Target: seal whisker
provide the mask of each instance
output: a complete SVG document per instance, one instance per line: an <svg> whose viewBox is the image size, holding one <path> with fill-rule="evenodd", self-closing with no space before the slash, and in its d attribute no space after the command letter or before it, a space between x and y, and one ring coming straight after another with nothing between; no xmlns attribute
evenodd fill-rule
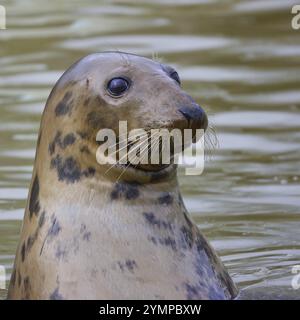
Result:
<svg viewBox="0 0 300 320"><path fill-rule="evenodd" d="M128 134L127 132L123 134L118 136L118 139L125 137L124 139L120 141L120 140L114 144L109 147L112 147L117 146L119 144L123 142L128 141ZM151 133L151 130L153 129L143 129L145 132L145 134L140 136L141 137L139 138L144 137L150 133ZM123 149L118 149L121 150Z"/></svg>
<svg viewBox="0 0 300 320"><path fill-rule="evenodd" d="M141 138L139 139L147 137L148 138L147 142L149 142L150 136L149 138L148 133L145 134L138 137ZM113 155L122 150L129 147L128 146L129 145L124 146L123 148L116 150L117 151L111 154ZM140 146L138 145L137 145L132 149L130 149L129 153L132 150L134 150ZM120 158L122 159L119 159L119 161L123 159L125 159L123 158L127 156L126 155L128 155L128 152L124 157ZM142 140L141 142L143 143L147 141ZM127 140L122 140L125 141Z"/></svg>
<svg viewBox="0 0 300 320"><path fill-rule="evenodd" d="M128 163L126 167L125 165L125 168L119 176L117 180L118 183L119 180L126 171L131 164L132 163ZM142 149L141 153L145 150L147 149L148 152L144 154L144 155L141 160L142 163L142 159L143 161L145 155L148 154L149 154L149 143L147 143L145 147ZM153 136L157 136L159 133L160 132L155 132L152 137L153 139ZM142 141L138 147L142 145L145 141ZM137 164L133 166L135 167L133 168L136 168L138 164ZM137 156L135 156L135 159L137 159ZM158 138L157 140L159 140Z"/></svg>
<svg viewBox="0 0 300 320"><path fill-rule="evenodd" d="M148 155L149 157L149 152L151 147L152 146L148 144L147 147L147 154L146 152L141 160L141 163L143 161L144 157L144 156ZM155 140L153 144L154 144L155 147L155 141L156 143L158 140L159 142L159 137L157 137L156 140L156 141ZM155 136L155 133L152 137L152 139L154 135ZM158 134L156 135L157 136L158 136Z"/></svg>
<svg viewBox="0 0 300 320"><path fill-rule="evenodd" d="M143 145L143 143L147 142L146 146L142 149L141 154L145 149L149 150L149 145L148 141L143 141L135 148L137 148ZM125 168L119 176L117 180L118 183L119 180L126 171L131 164L130 161L125 167ZM137 164L133 166L136 168L137 166ZM137 157L136 155L134 159L137 159ZM144 159L143 157L141 160L142 163L142 159Z"/></svg>
<svg viewBox="0 0 300 320"><path fill-rule="evenodd" d="M132 151L137 149L140 145L138 144L133 147L135 148L128 150L130 151L125 154L125 155L109 168L105 171L105 175L106 174L121 161L127 157L128 157L129 152L133 152ZM125 149L126 146L127 149L128 145L126 145L125 147L121 149L116 151L116 152L112 154L115 154L121 150ZM142 137L146 137L148 135L142 135L144 136L140 136ZM141 144L145 143L145 141L141 141Z"/></svg>
<svg viewBox="0 0 300 320"><path fill-rule="evenodd" d="M207 160L211 160L213 156L213 152L219 147L219 143L217 137L216 132L213 126L210 124L208 127L207 132L206 130L204 138L205 146L205 150L207 151L208 155L208 156Z"/></svg>
<svg viewBox="0 0 300 320"><path fill-rule="evenodd" d="M124 150L127 146L128 148L128 143L127 145L123 147L118 149L114 152L111 154L113 155L120 151ZM125 139L120 142L120 141L115 144L109 147L114 147L123 142L128 141L127 137L126 139ZM147 136L147 134L146 134L139 136L139 138L143 138Z"/></svg>
<svg viewBox="0 0 300 320"><path fill-rule="evenodd" d="M123 61L125 66L129 67L131 64L131 62L129 56L125 54L121 51L120 50L116 50L116 51L120 56Z"/></svg>
<svg viewBox="0 0 300 320"><path fill-rule="evenodd" d="M153 51L152 54L152 60L153 60L160 63L161 61L159 60L161 60L158 55L158 52L156 51L157 52Z"/></svg>

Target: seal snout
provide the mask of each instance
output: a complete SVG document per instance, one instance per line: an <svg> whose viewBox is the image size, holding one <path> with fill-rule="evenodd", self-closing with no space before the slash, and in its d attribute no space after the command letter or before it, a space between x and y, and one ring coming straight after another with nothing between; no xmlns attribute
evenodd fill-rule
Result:
<svg viewBox="0 0 300 320"><path fill-rule="evenodd" d="M206 114L204 110L197 104L193 104L193 106L191 107L183 106L179 108L179 112L185 117L189 124L189 126L193 129L201 129L206 130L208 126L208 119Z"/></svg>

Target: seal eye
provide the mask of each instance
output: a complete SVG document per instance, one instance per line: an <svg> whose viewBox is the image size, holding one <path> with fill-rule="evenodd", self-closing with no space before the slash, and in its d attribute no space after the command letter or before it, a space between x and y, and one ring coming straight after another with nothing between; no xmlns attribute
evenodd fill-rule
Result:
<svg viewBox="0 0 300 320"><path fill-rule="evenodd" d="M171 73L170 76L173 80L174 79L180 86L181 83L178 73L175 71Z"/></svg>
<svg viewBox="0 0 300 320"><path fill-rule="evenodd" d="M129 87L129 81L123 78L119 77L118 78L114 78L109 81L107 87L107 89L111 95L117 97L122 95Z"/></svg>

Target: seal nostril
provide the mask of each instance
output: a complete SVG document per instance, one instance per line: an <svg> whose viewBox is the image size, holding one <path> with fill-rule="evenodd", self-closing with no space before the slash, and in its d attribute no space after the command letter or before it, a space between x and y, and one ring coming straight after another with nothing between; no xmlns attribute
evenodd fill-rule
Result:
<svg viewBox="0 0 300 320"><path fill-rule="evenodd" d="M190 121L196 122L195 123L195 125L200 128L206 130L208 125L208 120L206 114L202 108L198 105L194 105L191 107L180 107L178 111L186 118L190 126Z"/></svg>
<svg viewBox="0 0 300 320"><path fill-rule="evenodd" d="M189 122L191 120L191 116L190 116L189 112L185 111L181 109L179 109L179 111Z"/></svg>
<svg viewBox="0 0 300 320"><path fill-rule="evenodd" d="M204 115L204 112L200 106L196 106L198 107L191 107L193 108L187 107L183 107L179 108L179 112L188 120L201 121Z"/></svg>

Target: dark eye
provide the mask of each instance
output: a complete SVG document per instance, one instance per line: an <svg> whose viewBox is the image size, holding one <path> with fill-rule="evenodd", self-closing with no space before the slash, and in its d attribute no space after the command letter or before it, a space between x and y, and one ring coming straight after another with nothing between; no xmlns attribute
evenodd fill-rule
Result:
<svg viewBox="0 0 300 320"><path fill-rule="evenodd" d="M116 97L120 96L126 91L129 89L129 81L126 79L120 77L118 78L114 78L109 81L107 85L107 89L111 95Z"/></svg>
<svg viewBox="0 0 300 320"><path fill-rule="evenodd" d="M173 80L174 79L180 86L181 83L178 73L175 71L171 73L170 76Z"/></svg>

